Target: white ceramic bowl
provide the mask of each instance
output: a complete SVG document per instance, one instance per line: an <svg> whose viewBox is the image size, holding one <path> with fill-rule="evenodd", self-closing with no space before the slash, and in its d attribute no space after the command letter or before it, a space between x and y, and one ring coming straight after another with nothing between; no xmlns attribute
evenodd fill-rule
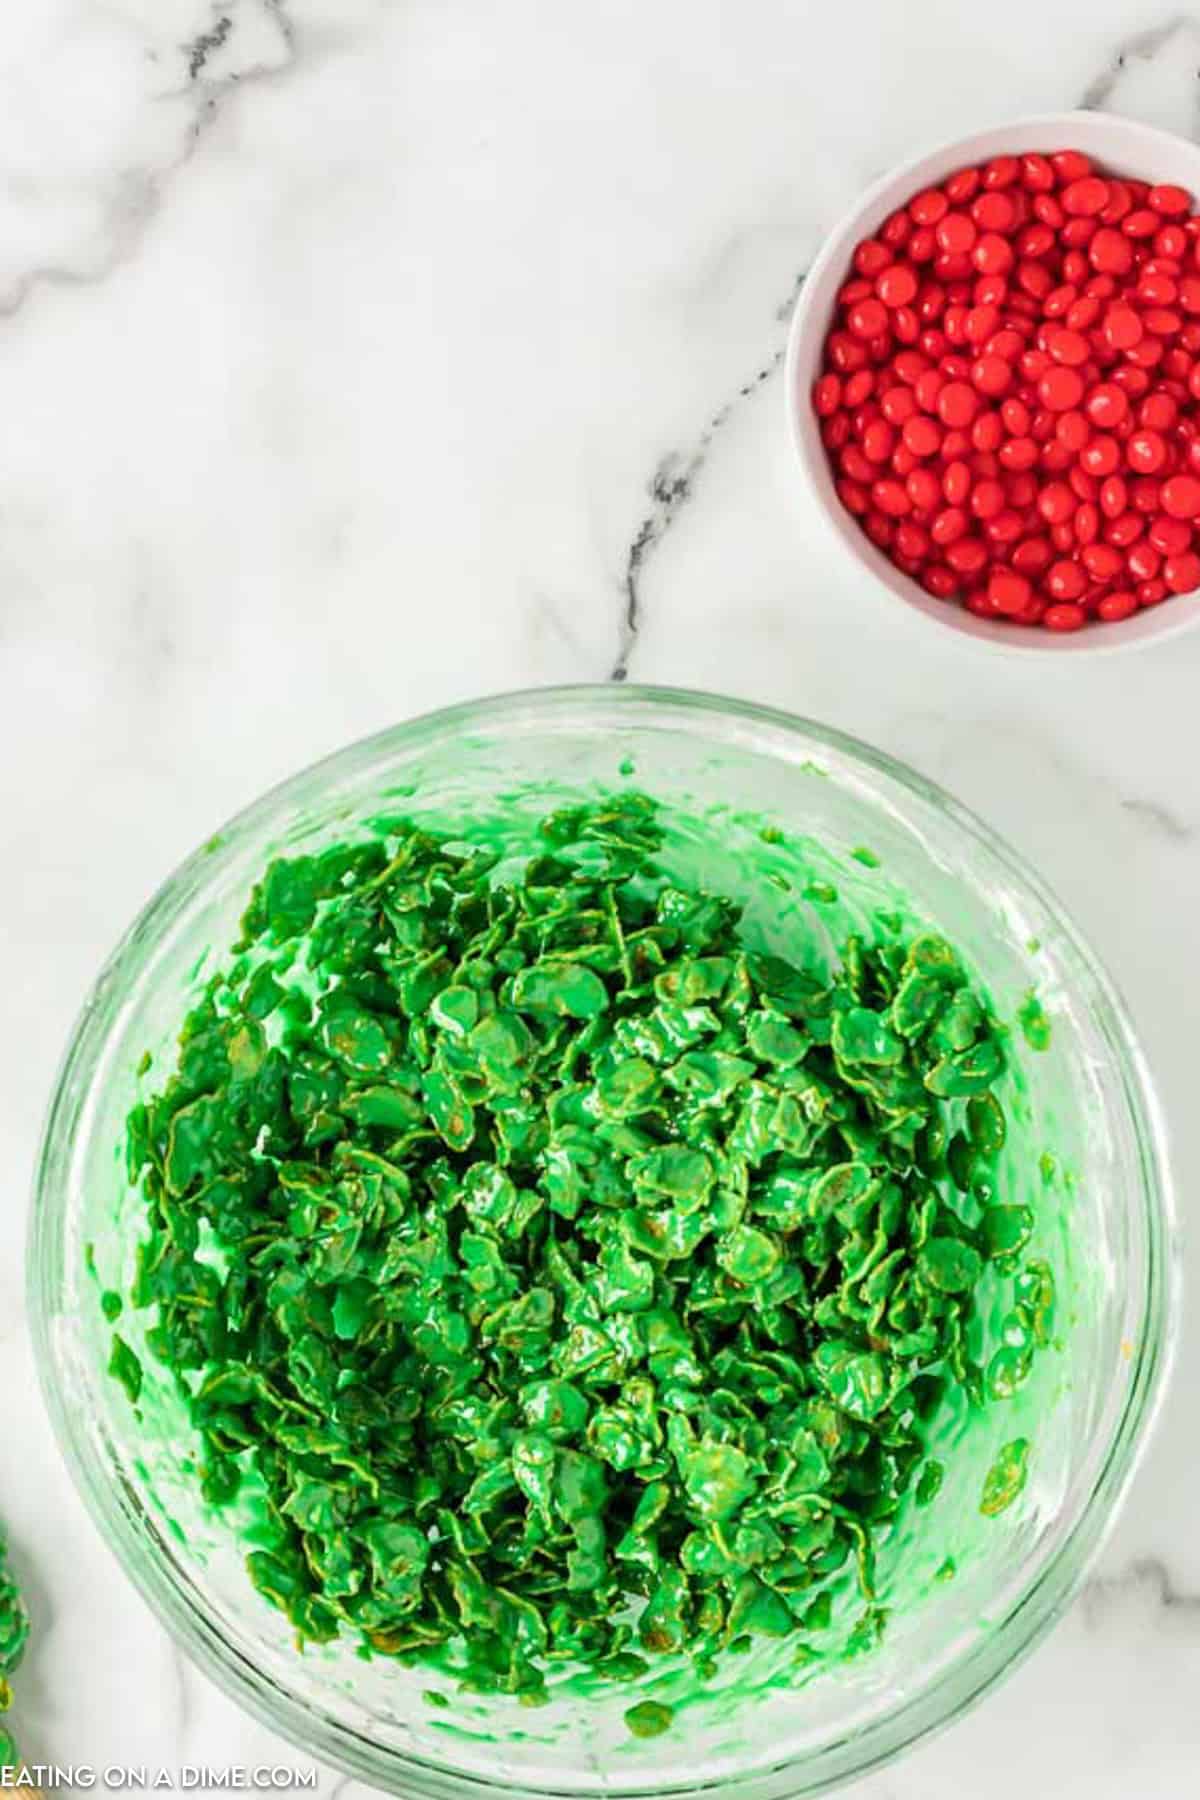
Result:
<svg viewBox="0 0 1200 1800"><path fill-rule="evenodd" d="M1110 173L1183 186L1200 200L1200 146L1139 123L1099 112L1078 111L1032 117L947 142L897 168L870 187L829 236L806 278L791 324L785 368L788 427L804 475L816 493L820 507L847 553L875 576L881 601L894 609L898 603L921 624L950 629L984 647L1006 652L1077 655L1128 649L1172 636L1200 622L1200 591L1173 598L1128 620L1068 633L994 623L974 616L957 602L937 600L901 571L872 543L839 501L811 402L812 387L821 370L822 348L855 245L880 227L885 218L923 188L939 183L954 170L1001 154L1078 148Z"/></svg>

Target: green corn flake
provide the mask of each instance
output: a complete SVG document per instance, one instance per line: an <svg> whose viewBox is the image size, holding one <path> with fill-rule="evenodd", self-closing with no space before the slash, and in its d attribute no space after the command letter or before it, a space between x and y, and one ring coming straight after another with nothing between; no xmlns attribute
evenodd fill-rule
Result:
<svg viewBox="0 0 1200 1800"><path fill-rule="evenodd" d="M833 1596L827 1589L804 1609L801 1621L805 1629L813 1632L826 1630L831 1626L833 1615Z"/></svg>
<svg viewBox="0 0 1200 1800"><path fill-rule="evenodd" d="M978 1281L982 1267L982 1260L977 1250L959 1239L950 1237L936 1237L923 1244L918 1256L917 1265L921 1278L932 1288L941 1294L969 1293Z"/></svg>
<svg viewBox="0 0 1200 1800"><path fill-rule="evenodd" d="M121 1337L114 1334L108 1372L125 1390L131 1402L136 1405L140 1397L143 1375L141 1362Z"/></svg>
<svg viewBox="0 0 1200 1800"><path fill-rule="evenodd" d="M1034 1340L1038 1347L1046 1348L1052 1340L1054 1315L1056 1300L1056 1286L1052 1270L1043 1259L1031 1259L1016 1279L1014 1286L1015 1298L1030 1318Z"/></svg>
<svg viewBox="0 0 1200 1800"><path fill-rule="evenodd" d="M661 1074L643 1057L630 1057L605 1068L596 1081L597 1100L602 1110L612 1117L633 1117L652 1108L661 1095L663 1083Z"/></svg>
<svg viewBox="0 0 1200 1800"><path fill-rule="evenodd" d="M995 1155L1004 1147L1007 1134L1006 1118L1002 1107L993 1094L989 1091L971 1097L967 1102L966 1111L968 1132L972 1145L986 1154Z"/></svg>
<svg viewBox="0 0 1200 1800"><path fill-rule="evenodd" d="M828 1338L818 1346L813 1359L815 1374L835 1402L853 1417L869 1421L880 1412L887 1399L887 1369L882 1357L873 1351L859 1349L849 1343Z"/></svg>
<svg viewBox="0 0 1200 1800"><path fill-rule="evenodd" d="M871 1190L873 1179L869 1165L857 1162L835 1164L824 1171L808 1188L808 1213L817 1220L826 1218L844 1207L862 1199Z"/></svg>
<svg viewBox="0 0 1200 1800"><path fill-rule="evenodd" d="M780 1245L767 1234L749 1226L740 1226L722 1240L716 1251L716 1260L732 1279L744 1285L753 1285L767 1280L780 1266L782 1254Z"/></svg>
<svg viewBox="0 0 1200 1800"><path fill-rule="evenodd" d="M730 1610L728 1626L730 1630L778 1638L790 1636L795 1629L796 1619L782 1597L766 1586L753 1575L745 1575L740 1581Z"/></svg>
<svg viewBox="0 0 1200 1800"><path fill-rule="evenodd" d="M380 1127L399 1133L411 1130L420 1125L424 1115L419 1101L412 1095L400 1089L378 1086L363 1089L352 1097L348 1096L344 1102L345 1110L358 1125L366 1127Z"/></svg>
<svg viewBox="0 0 1200 1800"><path fill-rule="evenodd" d="M1026 1484L1030 1446L1025 1438L1017 1438L1005 1446L998 1454L985 1479L979 1509L985 1516L994 1517L1006 1510L1019 1496Z"/></svg>
<svg viewBox="0 0 1200 1800"><path fill-rule="evenodd" d="M836 1015L833 1022L832 1043L835 1055L846 1063L895 1064L903 1059L906 1047L891 1029L883 1016L867 1009L856 1007Z"/></svg>
<svg viewBox="0 0 1200 1800"><path fill-rule="evenodd" d="M1030 1373L1032 1358L1031 1347L1004 1344L998 1349L989 1361L985 1377L987 1392L993 1400L1003 1400L1011 1398Z"/></svg>
<svg viewBox="0 0 1200 1800"><path fill-rule="evenodd" d="M781 1016L765 1011L753 1015L747 1020L745 1028L747 1045L752 1055L757 1061L787 1068L801 1062L811 1046L812 1039Z"/></svg>
<svg viewBox="0 0 1200 1800"><path fill-rule="evenodd" d="M947 1005L947 992L944 981L917 968L911 970L904 976L892 1000L890 1011L891 1025L903 1038L912 1039L919 1037L941 1016Z"/></svg>
<svg viewBox="0 0 1200 1800"><path fill-rule="evenodd" d="M751 1459L735 1445L702 1444L687 1449L678 1460L680 1476L689 1499L701 1517L719 1519L728 1517L756 1488Z"/></svg>
<svg viewBox="0 0 1200 1800"><path fill-rule="evenodd" d="M603 981L590 969L575 963L567 963L523 970L513 981L512 1002L517 1011L546 1012L575 1019L591 1019L604 1012L609 1004L609 997Z"/></svg>
<svg viewBox="0 0 1200 1800"><path fill-rule="evenodd" d="M959 1132L953 1135L946 1147L945 1157L947 1169L957 1189L963 1193L971 1192L974 1184L977 1161L976 1150L966 1135Z"/></svg>
<svg viewBox="0 0 1200 1800"><path fill-rule="evenodd" d="M1031 1209L1025 1206L998 1205L987 1207L982 1214L981 1231L988 1255L993 1257L1010 1256L1022 1250L1031 1236L1034 1224L1034 1216Z"/></svg>
<svg viewBox="0 0 1200 1800"><path fill-rule="evenodd" d="M1016 1016L1027 1044L1036 1052L1043 1053L1049 1050L1052 1040L1052 1029L1050 1021L1043 1009L1035 990L1031 988L1027 992Z"/></svg>
<svg viewBox="0 0 1200 1800"><path fill-rule="evenodd" d="M423 1079L422 1092L428 1117L436 1130L450 1149L461 1152L469 1147L475 1135L475 1110L465 1098L460 1087L451 1077L439 1070L433 1068Z"/></svg>
<svg viewBox="0 0 1200 1800"><path fill-rule="evenodd" d="M990 1088L1003 1071L1003 1054L995 1039L984 1039L941 1059L925 1077L925 1084L929 1091L943 1098L954 1098L977 1095Z"/></svg>
<svg viewBox="0 0 1200 1800"><path fill-rule="evenodd" d="M632 1735L643 1739L657 1737L667 1731L673 1722L673 1713L670 1707L654 1701L643 1701L628 1709L624 1715L625 1724Z"/></svg>
<svg viewBox="0 0 1200 1800"><path fill-rule="evenodd" d="M723 1105L745 1081L755 1073L756 1065L753 1061L719 1052L690 1052L665 1072L665 1083L677 1093L696 1104Z"/></svg>
<svg viewBox="0 0 1200 1800"><path fill-rule="evenodd" d="M136 1275L128 1294L96 1288L113 1336L110 1369L136 1407L152 1357L188 1398L197 1488L210 1507L228 1506L253 1478L269 1521L245 1544L247 1578L305 1642L335 1639L533 1706L546 1700L548 1670L570 1659L604 1682L644 1681L662 1654L687 1654L702 1679L764 1637L796 1639L788 1655L810 1659L813 1631L866 1655L885 1629L876 1555L901 1507L930 1505L944 1472L928 1451L947 1399L1003 1403L1053 1333L1054 1281L1047 1264L1022 1260L1036 1220L1031 1206L999 1206L1006 1038L949 942L891 916L878 937L791 944L788 957L764 953L734 902L667 876L659 862L664 832L654 802L632 789L560 810L541 823L523 861L396 816L374 822L375 836L271 863L252 893L238 943L183 1022L175 1065L128 1115L126 1152L145 1207ZM1012 1284L1001 1341L972 1361L983 1281ZM643 1699L625 1715L633 1736L658 1735L671 1709ZM999 1509L1004 1478L993 1473L983 1510Z"/></svg>
<svg viewBox="0 0 1200 1800"><path fill-rule="evenodd" d="M942 1463L934 1458L923 1465L915 1490L915 1502L918 1507L925 1507L932 1503L942 1486L945 1471Z"/></svg>
<svg viewBox="0 0 1200 1800"><path fill-rule="evenodd" d="M356 1073L373 1074L385 1069L391 1057L391 1045L383 1025L371 1015L339 1007L324 1019L323 1038L326 1047L337 1062Z"/></svg>

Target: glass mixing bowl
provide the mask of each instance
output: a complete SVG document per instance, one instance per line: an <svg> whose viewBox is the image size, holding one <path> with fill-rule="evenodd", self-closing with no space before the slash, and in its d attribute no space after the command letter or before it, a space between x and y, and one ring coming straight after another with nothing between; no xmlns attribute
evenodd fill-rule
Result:
<svg viewBox="0 0 1200 1800"><path fill-rule="evenodd" d="M1165 1133L1144 1061L1113 984L1041 881L981 823L939 790L874 749L804 720L720 698L639 688L582 688L513 695L448 710L354 745L288 781L247 809L168 880L114 953L86 1004L54 1095L37 1179L30 1273L36 1353L53 1422L72 1474L119 1560L187 1652L237 1700L298 1745L386 1790L437 1800L488 1794L599 1796L720 1794L744 1800L813 1793L875 1765L957 1715L1030 1650L1065 1606L1115 1516L1162 1389L1174 1319L1175 1274ZM271 854L321 846L383 808L464 818L505 794L540 812L601 785L629 782L720 823L704 859L711 884L746 900L755 932L778 945L805 905L763 879L763 819L802 839L848 892L884 897L891 882L960 945L1006 1018L1034 985L1053 1028L1050 1047L1038 1055L1015 1029L1012 1053L1027 1093L1008 1152L1008 1198L1039 1187L1037 1250L1054 1264L1059 1290L1056 1346L1042 1354L1020 1399L1035 1444L1029 1481L1017 1504L980 1527L980 1479L998 1449L1016 1434L1012 1401L989 1404L959 1444L938 1498L880 1571L920 1601L894 1610L877 1651L812 1673L792 1669L790 1647L765 1639L689 1697L678 1728L650 1741L631 1736L622 1722L630 1688L588 1700L556 1698L538 1709L467 1695L438 1712L421 1699L429 1677L381 1658L365 1663L348 1643L296 1651L288 1622L251 1588L232 1529L204 1509L187 1473L192 1433L168 1378L146 1355L144 1406L156 1423L150 1438L136 1427L125 1393L106 1373L110 1342L86 1248L104 1285L127 1287L141 1220L123 1168L123 1126L146 1049L163 1065L206 952L230 944L250 886ZM146 1321L126 1311L121 1330L138 1350ZM959 1563L955 1580L932 1578L947 1552ZM869 871L850 853L866 844L881 864Z"/></svg>

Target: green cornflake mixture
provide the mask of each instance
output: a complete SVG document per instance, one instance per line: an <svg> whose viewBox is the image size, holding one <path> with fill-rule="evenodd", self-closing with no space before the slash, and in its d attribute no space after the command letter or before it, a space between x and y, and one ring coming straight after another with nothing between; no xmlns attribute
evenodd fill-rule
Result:
<svg viewBox="0 0 1200 1800"><path fill-rule="evenodd" d="M552 814L525 866L396 819L380 837L274 862L252 895L234 956L184 1022L176 1071L128 1120L129 1162L148 1209L131 1304L158 1310L146 1344L176 1376L203 1446L196 1475L210 1504L230 1502L251 1468L266 1496L267 1534L247 1558L251 1580L312 1641L350 1631L371 1651L452 1668L471 1688L539 1697L556 1662L626 1681L647 1673L647 1654L685 1651L703 1671L759 1633L804 1639L827 1626L847 1586L862 1595L848 1649L869 1650L885 1625L873 1575L877 1545L906 1501L929 1504L943 1476L924 1443L951 1389L977 1404L1012 1392L1048 1331L1054 1288L1045 1265L1020 1263L1032 1214L990 1202L1006 1117L992 1090L1006 1068L1001 1034L950 944L936 935L845 941L832 974L801 941L789 961L752 949L731 900L674 885L655 865L661 833L653 801L634 793ZM971 1353L975 1290L988 1266L1017 1285L998 1354L983 1368ZM1008 1503L1027 1447L1018 1443L989 1479L983 1511ZM124 1337L114 1336L111 1370L137 1404L143 1369ZM649 1701L626 1715L636 1735L664 1730L670 1713Z"/></svg>
<svg viewBox="0 0 1200 1800"><path fill-rule="evenodd" d="M0 1533L0 1715L8 1711L12 1698L9 1680L22 1660L28 1636L29 1621L19 1590L7 1567L5 1539ZM17 1752L13 1738L0 1720L0 1770L18 1766Z"/></svg>

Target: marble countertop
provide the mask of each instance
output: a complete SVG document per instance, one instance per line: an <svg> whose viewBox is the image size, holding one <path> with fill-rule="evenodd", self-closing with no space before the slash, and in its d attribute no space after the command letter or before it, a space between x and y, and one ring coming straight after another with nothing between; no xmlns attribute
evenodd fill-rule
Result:
<svg viewBox="0 0 1200 1800"><path fill-rule="evenodd" d="M0 588L0 944L7 1025L0 1039L0 1153L8 1190L0 1231L0 1499L38 1624L17 1702L28 1753L62 1763L248 1762L280 1748L181 1659L110 1558L66 1479L34 1388L21 1285L26 1193L44 1103L82 991L133 912L179 857L270 782L346 740L441 703L515 686L619 677L726 690L804 712L867 737L944 783L1003 831L1056 886L1125 988L1172 1117L1181 1196L1200 1186L1195 1060L1200 1033L1200 790L1196 785L1200 633L1129 659L1012 661L909 633L816 535L783 442L779 367L789 301L825 230L867 180L930 140L1024 114L1086 104L1197 132L1200 19L1115 0L1080 9L865 0L844 8L781 0L504 0L46 0L6 16L0 71ZM966 1721L852 1791L857 1800L1191 1799L1200 1779L1200 1536L1195 1532L1200 1342L1191 1320L1161 1429L1095 1577L1050 1640ZM322 1770L326 1800L349 1784Z"/></svg>

